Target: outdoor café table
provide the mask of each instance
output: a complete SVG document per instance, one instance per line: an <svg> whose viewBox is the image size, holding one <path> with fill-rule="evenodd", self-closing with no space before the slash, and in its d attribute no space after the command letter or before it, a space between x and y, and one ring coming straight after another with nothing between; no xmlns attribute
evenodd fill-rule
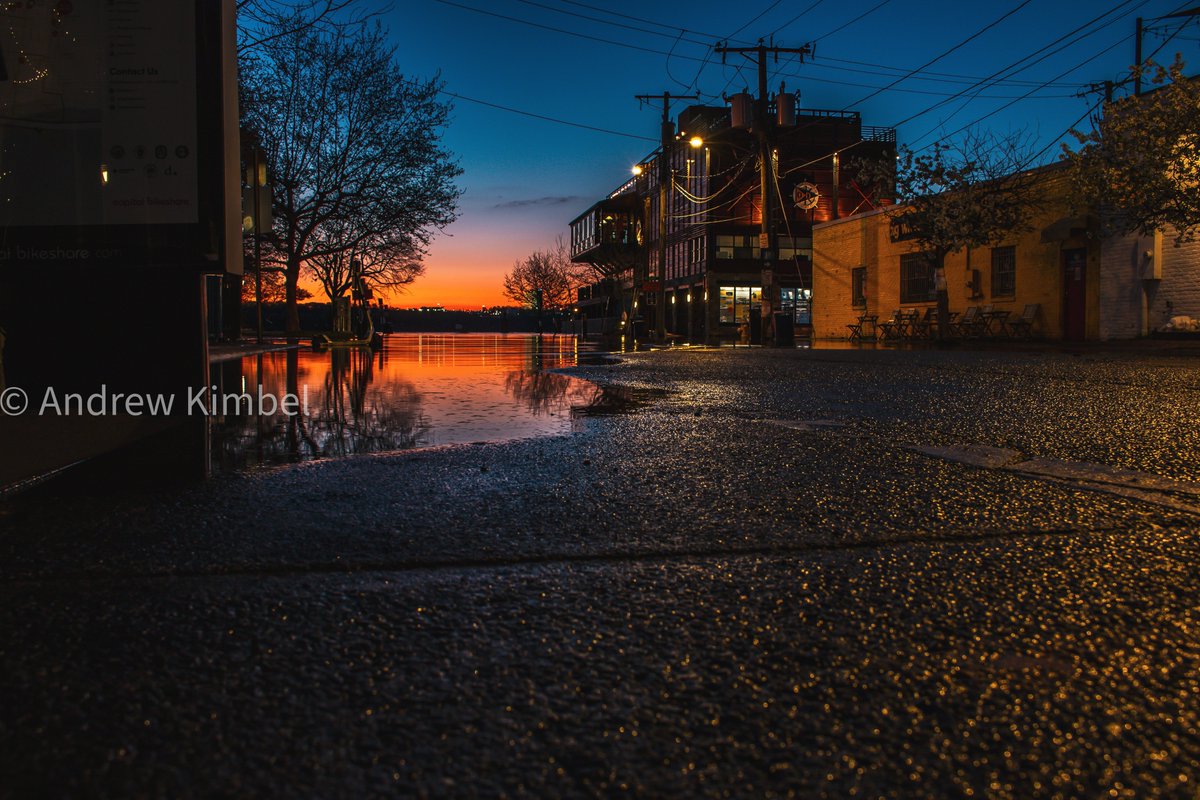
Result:
<svg viewBox="0 0 1200 800"><path fill-rule="evenodd" d="M1004 310L993 310L979 313L983 323L982 335L987 336L991 336L1000 334L1007 335L1005 325L1005 321L1011 312ZM993 323L998 323L998 334L993 332Z"/></svg>
<svg viewBox="0 0 1200 800"><path fill-rule="evenodd" d="M856 323L846 324L850 331L850 341L861 340L863 337L863 327L869 322L871 326L871 335L873 339L876 333L875 326L877 315L865 314L860 315Z"/></svg>
<svg viewBox="0 0 1200 800"><path fill-rule="evenodd" d="M925 333L930 338L938 338L938 323L936 311L930 317ZM955 311L949 311L947 318L947 334L953 336L956 330L959 312Z"/></svg>
<svg viewBox="0 0 1200 800"><path fill-rule="evenodd" d="M864 327L870 324L870 337L874 339L877 335L877 325L878 315L874 314L862 314L859 319L859 323L860 327Z"/></svg>

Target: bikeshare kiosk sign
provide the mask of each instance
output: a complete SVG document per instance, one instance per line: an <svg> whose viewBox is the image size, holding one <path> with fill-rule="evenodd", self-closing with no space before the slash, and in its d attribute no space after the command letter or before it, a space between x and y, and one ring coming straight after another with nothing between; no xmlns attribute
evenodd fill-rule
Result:
<svg viewBox="0 0 1200 800"><path fill-rule="evenodd" d="M0 262L21 263L122 260L126 264L140 259L132 250L152 250L157 239L167 243L166 260L178 260L180 225L193 228L183 239L195 245L195 227L202 221L197 100L197 13L195 0L28 0L0 4L0 224L6 231L0 246ZM158 228L158 235L148 235L146 228ZM174 257L168 242L175 238Z"/></svg>

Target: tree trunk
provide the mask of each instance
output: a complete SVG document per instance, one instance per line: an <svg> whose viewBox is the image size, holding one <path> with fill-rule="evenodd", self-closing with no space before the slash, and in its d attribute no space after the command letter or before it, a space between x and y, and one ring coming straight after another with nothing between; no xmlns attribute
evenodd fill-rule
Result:
<svg viewBox="0 0 1200 800"><path fill-rule="evenodd" d="M947 282L945 275L945 253L938 252L935 266L934 275L936 293L936 304L937 332L939 341L945 341L949 336L950 318Z"/></svg>
<svg viewBox="0 0 1200 800"><path fill-rule="evenodd" d="M298 316L298 281L300 270L299 260L289 258L286 269L285 278L285 288L286 310L285 332L290 337L297 337L301 331Z"/></svg>

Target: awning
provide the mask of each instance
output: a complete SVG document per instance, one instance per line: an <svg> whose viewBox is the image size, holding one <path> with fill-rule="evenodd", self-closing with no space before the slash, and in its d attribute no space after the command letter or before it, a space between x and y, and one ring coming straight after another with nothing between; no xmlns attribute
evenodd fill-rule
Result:
<svg viewBox="0 0 1200 800"><path fill-rule="evenodd" d="M1094 220L1089 216L1075 216L1062 218L1043 229L1041 233L1041 243L1059 242L1068 239L1086 236L1094 227Z"/></svg>

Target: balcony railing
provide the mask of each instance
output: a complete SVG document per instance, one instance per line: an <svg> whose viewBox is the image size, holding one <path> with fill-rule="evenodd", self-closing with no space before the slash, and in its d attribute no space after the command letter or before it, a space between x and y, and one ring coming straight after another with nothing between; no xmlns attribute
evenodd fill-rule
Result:
<svg viewBox="0 0 1200 800"><path fill-rule="evenodd" d="M863 125L861 131L861 136L864 141L891 143L896 143L896 132L894 128L877 126L867 126Z"/></svg>

